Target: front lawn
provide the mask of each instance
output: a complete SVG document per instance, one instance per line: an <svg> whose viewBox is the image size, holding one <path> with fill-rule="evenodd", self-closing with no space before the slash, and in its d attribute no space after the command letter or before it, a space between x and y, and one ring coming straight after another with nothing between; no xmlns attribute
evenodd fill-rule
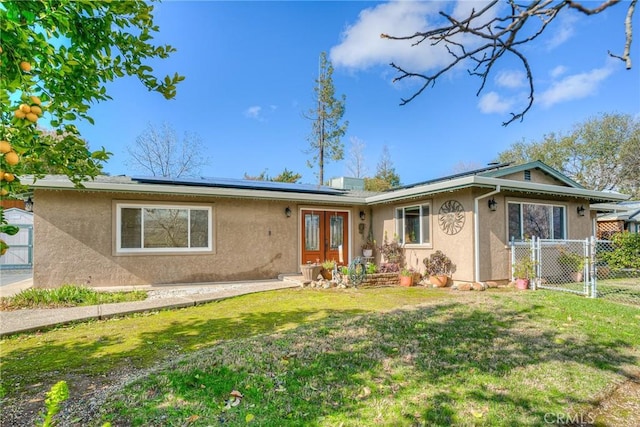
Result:
<svg viewBox="0 0 640 427"><path fill-rule="evenodd" d="M510 292L460 293L419 288L388 288L357 291L288 290L245 296L194 308L74 326L33 336L16 337L2 341L3 387L21 382L23 396L37 382L47 387L61 379L67 379L72 390L79 377L97 380L130 364L146 374L115 393L99 406L99 415L77 412L75 416L93 426L109 420L115 425L278 425L544 425L566 419L610 421L597 405L628 378L638 374L640 351L640 309L558 292ZM236 400L229 394L235 389L244 396Z"/></svg>

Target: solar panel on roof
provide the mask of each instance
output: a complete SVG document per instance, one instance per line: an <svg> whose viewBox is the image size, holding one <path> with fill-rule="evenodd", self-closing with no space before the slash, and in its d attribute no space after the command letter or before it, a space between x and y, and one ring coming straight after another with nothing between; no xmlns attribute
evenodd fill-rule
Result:
<svg viewBox="0 0 640 427"><path fill-rule="evenodd" d="M141 183L179 185L209 187L246 189L257 189L271 191L296 192L301 193L326 194L331 194L335 195L344 194L344 190L337 189L326 186L321 186L310 184L303 184L266 181L203 177L199 178L178 178L156 177L132 177L132 179Z"/></svg>

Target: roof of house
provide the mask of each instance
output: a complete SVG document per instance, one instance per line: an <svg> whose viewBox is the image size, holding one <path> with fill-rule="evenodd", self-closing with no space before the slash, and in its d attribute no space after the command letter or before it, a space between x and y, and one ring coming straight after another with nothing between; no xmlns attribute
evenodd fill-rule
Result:
<svg viewBox="0 0 640 427"><path fill-rule="evenodd" d="M614 204L607 204L595 205L595 208L601 211L610 211L609 213L605 213L597 217L597 221L615 221L636 222L640 222L640 201L625 201Z"/></svg>
<svg viewBox="0 0 640 427"><path fill-rule="evenodd" d="M176 194L261 199L286 200L338 204L369 205L394 202L467 188L485 188L489 191L500 190L531 194L586 198L592 203L615 202L625 201L629 197L619 193L588 190L541 162L537 161L521 165L512 166L507 163L492 165L488 167L396 188L380 193L338 189L326 186L246 180L214 178L178 179L151 177L99 176L83 184L86 191L104 191L134 193ZM503 177L528 169L539 169L560 181L563 185L556 185L509 179ZM54 175L33 181L32 186L37 189L72 189L77 187L65 176Z"/></svg>
<svg viewBox="0 0 640 427"><path fill-rule="evenodd" d="M584 189L584 187L560 172L552 168L541 161L536 161L527 163L515 165L511 162L499 163L493 163L486 167L480 168L416 183L402 186L394 188L387 191L392 191L399 189L409 188L453 180L459 178L471 176L480 176L500 178L522 171L529 170L538 169L571 187Z"/></svg>

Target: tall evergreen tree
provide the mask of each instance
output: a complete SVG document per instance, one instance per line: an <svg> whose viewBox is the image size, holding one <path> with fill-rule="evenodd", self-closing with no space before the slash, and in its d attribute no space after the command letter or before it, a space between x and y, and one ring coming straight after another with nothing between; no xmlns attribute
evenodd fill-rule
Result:
<svg viewBox="0 0 640 427"><path fill-rule="evenodd" d="M391 158L388 147L384 145L381 156L376 168L376 175L372 178L365 178L365 189L369 191L384 191L400 185L400 178L396 171Z"/></svg>
<svg viewBox="0 0 640 427"><path fill-rule="evenodd" d="M316 105L309 112L308 119L312 120L312 131L308 138L310 146L307 153L312 155L312 160L306 162L311 169L318 165L318 182L321 186L324 182L324 168L326 163L331 160L336 161L342 160L344 155L344 146L341 140L345 133L348 125L347 121L341 122L344 114L346 97L342 95L341 99L336 98L332 76L333 72L333 67L323 51L320 56L319 73L314 89Z"/></svg>

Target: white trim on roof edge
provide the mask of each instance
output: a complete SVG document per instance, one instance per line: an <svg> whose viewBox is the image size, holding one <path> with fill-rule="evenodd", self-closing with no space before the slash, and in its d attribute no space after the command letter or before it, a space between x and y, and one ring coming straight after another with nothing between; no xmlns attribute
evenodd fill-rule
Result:
<svg viewBox="0 0 640 427"><path fill-rule="evenodd" d="M630 196L612 192L605 192L569 187L473 175L404 189L393 190L367 197L350 195L346 193L342 195L334 195L234 188L211 187L187 185L141 184L126 177L115 177L114 181L100 180L90 181L83 183L85 191L105 191L129 193L174 194L197 196L210 196L297 201L319 202L358 205L372 205L399 201L437 193L471 187L493 189L500 187L503 191L513 191L555 195L570 197L580 197L611 202L628 200ZM44 179L40 179L30 184L34 188L58 190L63 189L78 189L67 177L57 176L50 176ZM26 178L23 182L29 182Z"/></svg>

